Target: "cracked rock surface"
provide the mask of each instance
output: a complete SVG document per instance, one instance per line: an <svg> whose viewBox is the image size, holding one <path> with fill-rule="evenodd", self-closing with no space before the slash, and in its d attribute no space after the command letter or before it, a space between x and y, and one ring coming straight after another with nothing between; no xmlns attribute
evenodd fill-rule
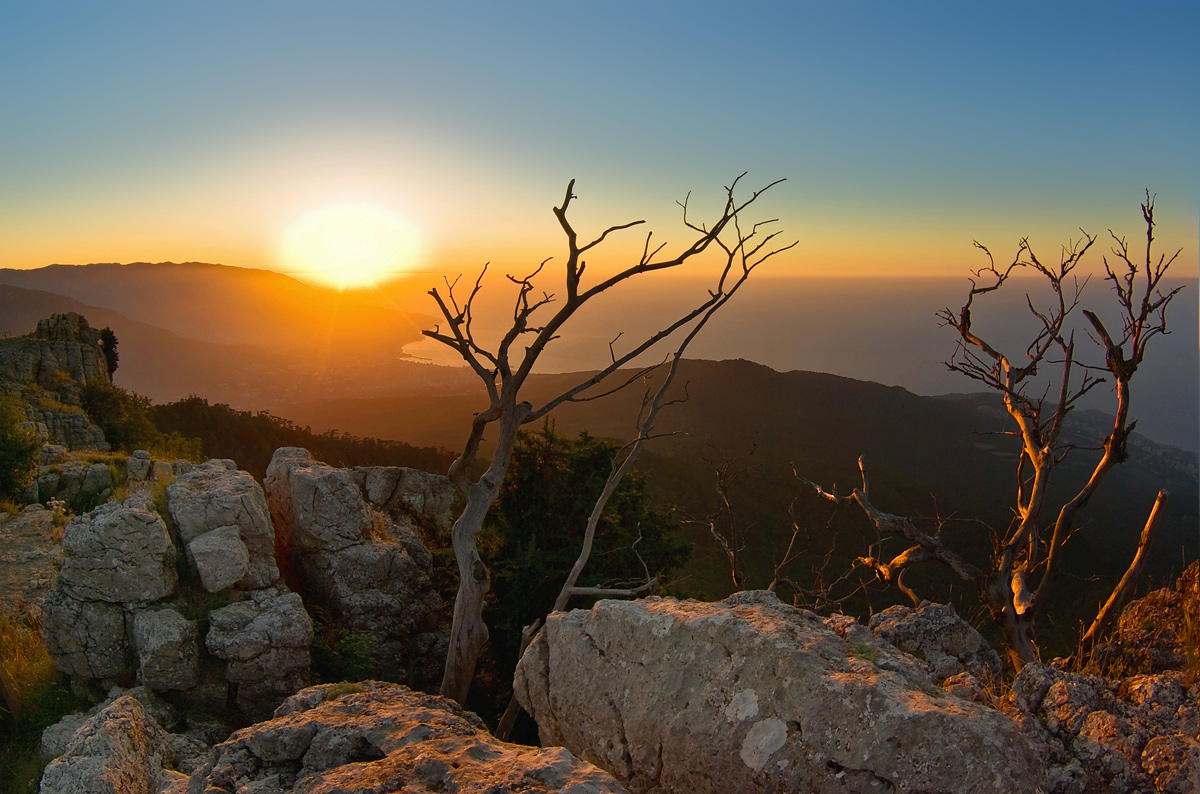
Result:
<svg viewBox="0 0 1200 794"><path fill-rule="evenodd" d="M351 471L316 461L303 448L280 448L275 454L265 476L265 488L281 551L297 580L295 585L327 610L339 627L370 634L373 643L368 653L379 662L380 675L418 688L436 684L442 673L444 648L433 631L440 602L431 578L433 558L414 528L421 522L449 522L452 488L446 478L396 467L373 467Z"/></svg>
<svg viewBox="0 0 1200 794"><path fill-rule="evenodd" d="M624 794L625 790L611 776L558 747L540 748L503 743L491 736L478 718L447 699L415 692L399 685L370 681L352 685L324 685L302 690L277 708L274 719L238 731L213 749L213 761L193 774L186 790L191 794L226 794L232 792L262 794L328 794L356 792L383 794L518 792L569 792L573 794Z"/></svg>
<svg viewBox="0 0 1200 794"><path fill-rule="evenodd" d="M185 473L167 488L168 506L193 565L197 567L206 588L212 593L233 586L246 591L270 587L280 578L274 555L274 531L263 490L249 473L237 470L233 461L210 460Z"/></svg>
<svg viewBox="0 0 1200 794"><path fill-rule="evenodd" d="M514 687L523 706L536 718L543 744L559 744L611 773L635 794L746 792L991 792L1009 794L1038 791L1042 776L1032 748L1013 721L996 710L951 696L931 683L928 667L855 624L834 630L815 614L785 605L768 592L743 592L715 604L652 598L633 602L601 601L593 609L553 614L518 665Z"/></svg>

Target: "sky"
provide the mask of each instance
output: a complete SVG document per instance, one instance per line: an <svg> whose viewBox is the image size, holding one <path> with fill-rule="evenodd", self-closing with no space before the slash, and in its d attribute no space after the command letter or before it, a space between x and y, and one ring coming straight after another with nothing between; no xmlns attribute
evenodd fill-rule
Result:
<svg viewBox="0 0 1200 794"><path fill-rule="evenodd" d="M1024 235L1055 258L1059 245L1080 233L1140 235L1138 203L1147 187L1158 196L1160 240L1185 250L1176 272L1195 275L1200 194L1200 50L1195 45L1200 9L1192 3L748 2L379 2L60 2L0 3L0 267L29 268L55 263L189 261L296 270L282 254L298 220L330 207L357 204L392 213L414 232L403 267L426 275L472 268L487 260L515 268L561 252L561 236L550 210L576 178L573 218L582 232L641 217L665 241L683 241L677 202L688 195L700 216L719 205L723 187L743 171L747 188L787 178L761 199L761 218L774 218L797 247L771 264L776 275L955 275L979 263L970 243L977 238L1004 257ZM620 239L610 254L614 263L640 243L640 233Z"/></svg>

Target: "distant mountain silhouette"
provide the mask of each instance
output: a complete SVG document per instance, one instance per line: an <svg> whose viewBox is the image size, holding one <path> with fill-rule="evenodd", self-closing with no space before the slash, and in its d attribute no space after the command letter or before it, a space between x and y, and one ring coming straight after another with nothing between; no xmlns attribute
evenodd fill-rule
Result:
<svg viewBox="0 0 1200 794"><path fill-rule="evenodd" d="M167 263L56 265L30 270L0 269L0 283L63 295L93 306L102 306L137 321L167 329L187 338L223 344L250 344L277 351L302 351L311 355L360 347L380 349L384 341L391 351L420 338L420 329L432 323L427 316L399 311L362 292L342 292L314 287L274 271L193 262Z"/></svg>
<svg viewBox="0 0 1200 794"><path fill-rule="evenodd" d="M460 374L442 367L434 371L405 357L402 346L418 338L421 325L432 325L432 318L396 310L367 295L314 288L278 273L208 264L140 264L126 265L51 266L35 270L0 269L0 333L15 335L30 332L38 320L56 312L77 311L96 327L111 326L117 334L122 358L114 382L161 403L194 394L245 409L270 408L281 401L421 388L413 368L436 381L455 380Z"/></svg>

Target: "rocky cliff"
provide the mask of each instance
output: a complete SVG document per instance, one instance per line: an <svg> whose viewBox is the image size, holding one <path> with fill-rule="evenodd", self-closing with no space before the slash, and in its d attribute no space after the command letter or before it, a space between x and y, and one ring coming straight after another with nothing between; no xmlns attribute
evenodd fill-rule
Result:
<svg viewBox="0 0 1200 794"><path fill-rule="evenodd" d="M102 431L89 421L80 406L80 391L87 382L97 380L110 381L106 360L100 345L100 331L90 327L86 319L75 312L55 315L39 321L35 330L26 336L0 339L0 394L16 395L24 404L30 428L45 440L72 448L108 449Z"/></svg>

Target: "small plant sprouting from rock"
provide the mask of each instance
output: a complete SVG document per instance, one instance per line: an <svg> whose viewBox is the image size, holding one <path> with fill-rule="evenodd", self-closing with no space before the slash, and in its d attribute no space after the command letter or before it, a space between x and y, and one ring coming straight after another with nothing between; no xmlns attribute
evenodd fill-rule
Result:
<svg viewBox="0 0 1200 794"><path fill-rule="evenodd" d="M877 664L879 657L879 652L877 648L871 645L863 643L850 646L849 651L854 656L869 662L873 664Z"/></svg>
<svg viewBox="0 0 1200 794"><path fill-rule="evenodd" d="M333 700L347 694L352 694L362 692L363 688L359 683L343 681L331 686L325 693L325 697L327 701Z"/></svg>

